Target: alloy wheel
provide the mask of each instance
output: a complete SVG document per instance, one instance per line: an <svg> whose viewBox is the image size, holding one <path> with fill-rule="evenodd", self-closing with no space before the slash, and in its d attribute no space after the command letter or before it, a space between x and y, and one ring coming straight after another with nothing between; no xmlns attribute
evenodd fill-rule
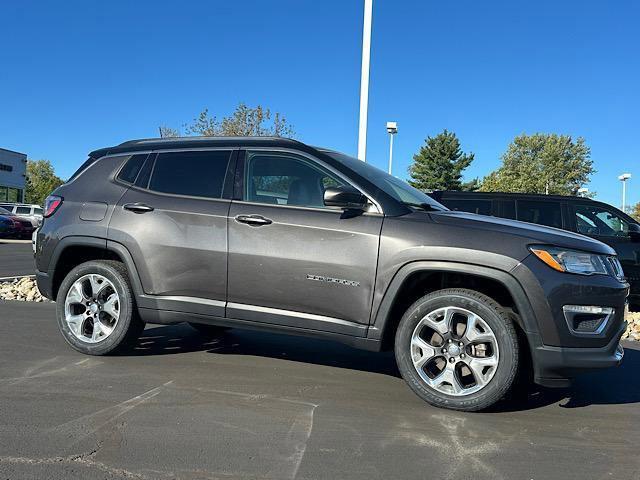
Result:
<svg viewBox="0 0 640 480"><path fill-rule="evenodd" d="M499 363L499 349L495 334L486 322L477 314L462 308L450 306L436 309L424 316L416 326L411 337L411 357L414 367L421 378L428 386L441 393L454 396L464 396L480 391L489 383L495 374Z"/></svg>
<svg viewBox="0 0 640 480"><path fill-rule="evenodd" d="M89 274L81 277L73 283L65 298L65 320L72 334L81 341L88 343L99 343L111 335L117 324L120 314L120 298L112 282L102 275L96 274Z"/></svg>

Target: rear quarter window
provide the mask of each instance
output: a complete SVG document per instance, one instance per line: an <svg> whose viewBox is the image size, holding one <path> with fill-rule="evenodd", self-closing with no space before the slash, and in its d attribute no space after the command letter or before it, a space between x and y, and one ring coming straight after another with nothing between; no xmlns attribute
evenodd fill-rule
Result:
<svg viewBox="0 0 640 480"><path fill-rule="evenodd" d="M149 154L137 154L130 157L125 164L118 174L117 178L122 181L131 184L135 183L137 177L148 155Z"/></svg>

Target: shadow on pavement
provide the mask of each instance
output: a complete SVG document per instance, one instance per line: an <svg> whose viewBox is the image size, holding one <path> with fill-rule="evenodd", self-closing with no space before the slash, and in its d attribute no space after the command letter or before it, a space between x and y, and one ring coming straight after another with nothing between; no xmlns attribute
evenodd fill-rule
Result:
<svg viewBox="0 0 640 480"><path fill-rule="evenodd" d="M148 328L144 331L136 347L127 355L162 355L201 351L213 353L264 357L382 374L400 377L392 352L377 353L358 350L335 342L298 336L282 335L248 330L234 329L226 331L214 338L207 338L186 324L169 326L156 326ZM492 411L496 413L531 410L555 404L562 408L575 408L593 405L640 403L640 351L626 347L624 361L620 367L607 369L584 374L575 379L574 385L568 389L549 389L535 386L516 392L512 398L497 405Z"/></svg>

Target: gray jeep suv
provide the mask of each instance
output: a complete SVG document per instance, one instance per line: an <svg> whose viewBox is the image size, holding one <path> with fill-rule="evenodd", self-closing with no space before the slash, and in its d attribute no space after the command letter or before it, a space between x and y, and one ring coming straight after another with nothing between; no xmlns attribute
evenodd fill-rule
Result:
<svg viewBox="0 0 640 480"><path fill-rule="evenodd" d="M137 140L92 152L81 168L46 200L44 222L36 237L37 282L42 294L57 301L57 320L63 336L72 347L86 354L104 355L133 344L147 322L165 324L187 321L207 336L227 327L252 328L328 338L369 350L394 349L400 372L414 392L433 405L461 410L479 410L490 406L510 392L519 373L545 386L563 386L579 371L618 365L624 353L618 343L624 328L624 307L629 288L613 250L599 241L554 228L448 210L427 195L369 165L340 153L281 138L193 138Z"/></svg>

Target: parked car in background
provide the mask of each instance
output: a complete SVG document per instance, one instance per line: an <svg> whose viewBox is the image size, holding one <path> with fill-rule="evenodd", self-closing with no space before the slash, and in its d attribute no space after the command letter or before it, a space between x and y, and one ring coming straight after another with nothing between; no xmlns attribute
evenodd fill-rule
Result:
<svg viewBox="0 0 640 480"><path fill-rule="evenodd" d="M36 228L29 219L21 217L2 207L0 207L0 216L11 220L12 224L10 228L8 224L4 225L10 230L4 234L6 238L27 239L32 237L32 235Z"/></svg>
<svg viewBox="0 0 640 480"><path fill-rule="evenodd" d="M599 240L614 248L622 265L624 273L631 286L629 301L631 310L640 311L640 223L620 210L608 204L583 197L485 192L438 191L430 193L431 197L451 209L468 212L512 219L554 227L582 234Z"/></svg>
<svg viewBox="0 0 640 480"><path fill-rule="evenodd" d="M0 207L4 208L17 215L21 217L30 220L34 227L38 227L42 223L43 217L43 210L41 206L33 204L9 203L0 203Z"/></svg>
<svg viewBox="0 0 640 480"><path fill-rule="evenodd" d="M14 228L14 222L12 218L4 215L0 215L0 238L9 238L15 233Z"/></svg>

